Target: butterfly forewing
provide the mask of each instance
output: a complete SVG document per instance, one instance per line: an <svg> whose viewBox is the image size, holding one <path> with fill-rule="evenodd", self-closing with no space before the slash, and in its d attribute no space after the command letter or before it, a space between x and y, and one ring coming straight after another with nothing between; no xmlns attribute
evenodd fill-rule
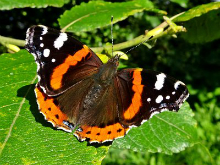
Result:
<svg viewBox="0 0 220 165"><path fill-rule="evenodd" d="M37 72L38 74L39 84L46 94L51 95L51 96L60 94L79 81L86 78L90 76L95 72L97 72L98 67L102 64L101 60L85 45L80 42L67 34L44 26L38 25L40 26L33 26L27 30L26 45L26 49L34 55L38 68Z"/></svg>
<svg viewBox="0 0 220 165"><path fill-rule="evenodd" d="M132 125L138 126L142 124L142 123L150 118L155 114L160 112L164 110L177 111L188 96L189 94L187 89L185 85L181 82L163 73L153 71L149 70L135 69L124 69L118 73L118 86L119 94L118 96L121 101L120 106L121 104L120 117L120 121L125 125L133 126Z"/></svg>

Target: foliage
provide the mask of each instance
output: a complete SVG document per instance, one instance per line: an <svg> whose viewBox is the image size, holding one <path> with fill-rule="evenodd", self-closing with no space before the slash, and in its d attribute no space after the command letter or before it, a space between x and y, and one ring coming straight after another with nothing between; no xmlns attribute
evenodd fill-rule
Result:
<svg viewBox="0 0 220 165"><path fill-rule="evenodd" d="M1 31L6 31L0 35L8 34L14 38L18 37L24 39L25 30L34 23L57 27L57 19L62 28L73 22L75 23L66 29L66 32L75 32L74 36L90 46L97 46L93 49L105 46L105 43L111 42L111 34L110 27L106 27L110 22L110 16L114 15L114 22L119 22L113 26L113 33L115 44L130 40L143 33L146 29L150 30L162 22L162 17L167 11L171 20L172 28L167 23L159 32L153 29L153 40L148 42L146 46L154 48L149 49L143 45L130 52L128 61L122 61L121 67L140 67L160 70L184 81L188 85L191 95L188 101L195 111L195 118L198 124L196 128L195 121L192 117L192 112L186 102L178 113L166 112L156 115L140 127L132 129L125 138L118 139L110 146L90 146L86 142L80 143L70 134L53 129L50 124L46 122L38 111L33 90L35 81L36 67L33 57L23 50L13 54L4 54L0 56L1 71L0 90L1 95L0 104L0 164L46 164L51 163L56 164L61 162L65 164L100 164L106 155L103 164L181 164L220 164L219 149L220 108L219 101L220 90L219 71L219 58L220 48L218 48L220 34L218 29L219 25L219 2L203 4L200 2L188 2L188 0L172 0L169 4L159 1L133 1L117 3L113 3L102 1L92 1L88 3L61 1L37 1L34 5L24 0L7 2L3 0L0 4L0 9L13 9L10 11L0 11L1 14L7 16L0 18L8 21L9 26L0 26ZM181 26L185 27L187 32L182 33L178 39L170 37L174 34L178 34L175 30ZM4 52L6 47L11 51L4 39L0 37L0 41L5 47L0 46L0 51ZM14 9L25 7L37 8L51 6L62 7L58 9L49 7L42 9ZM10 22L12 18L17 20L18 26L13 29ZM38 17L38 15L44 15L45 11L53 13L47 17ZM107 12L105 16L99 6L103 5L103 9ZM125 42L125 49L132 46ZM165 155L165 154L177 153L173 155ZM177 15L185 10L183 14ZM10 44L15 44L12 40ZM33 15L34 10L37 14ZM176 133L180 136L175 137ZM172 19L176 14L176 18Z"/></svg>
<svg viewBox="0 0 220 165"><path fill-rule="evenodd" d="M133 128L126 137L118 140L114 142L112 147L119 148L131 149L135 151L144 152L148 151L151 152L159 152L168 154L177 153L183 150L187 147L197 142L197 137L195 129L192 127L197 124L192 119L193 113L189 111L189 106L186 102L182 107L179 113L168 114L172 112L165 112L157 115L147 122L143 124L143 126L137 128Z"/></svg>
<svg viewBox="0 0 220 165"><path fill-rule="evenodd" d="M71 24L66 31L73 32L90 31L95 29L109 25L111 22L111 16L114 16L113 23L126 19L129 16L141 11L146 10L152 10L154 7L151 1L144 1L144 4L142 0L138 0L136 1L125 2L119 3L113 3L101 1L92 1L88 3L82 3L78 6L74 7L70 10L69 11L65 11L63 15L58 20L61 28L64 28L66 25Z"/></svg>
<svg viewBox="0 0 220 165"><path fill-rule="evenodd" d="M89 146L85 143L79 143L73 136L62 131L56 131L51 129L51 125L47 123L37 110L37 105L35 100L34 89L36 77L36 66L33 57L28 54L26 50L22 50L14 54L5 54L1 55L1 63L2 69L1 74L2 78L0 83L1 85L1 94L2 96L0 101L1 109L0 114L1 118L0 127L1 128L0 132L1 134L0 139L1 143L0 154L0 164L5 164L6 162L10 164L52 164L59 164L60 161L70 164L100 164L106 153L107 153L108 147L104 146L97 148Z"/></svg>
<svg viewBox="0 0 220 165"><path fill-rule="evenodd" d="M8 10L16 8L30 7L34 8L36 7L40 8L50 6L58 7L62 7L63 5L69 1L70 0L55 0L57 1L52 0L48 0L44 1L34 0L35 1L21 0L17 1L15 0L11 1L5 0L1 0L0 3L0 9L3 10Z"/></svg>

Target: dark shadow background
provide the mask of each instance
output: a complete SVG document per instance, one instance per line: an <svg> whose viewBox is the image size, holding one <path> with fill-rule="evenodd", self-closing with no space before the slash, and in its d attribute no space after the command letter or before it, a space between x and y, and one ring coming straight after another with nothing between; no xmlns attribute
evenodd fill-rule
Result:
<svg viewBox="0 0 220 165"><path fill-rule="evenodd" d="M19 89L18 88L17 95L18 97L25 98L27 100L28 100L30 106L30 110L34 117L35 117L35 121L42 124L42 126L47 127L51 127L53 129L57 129L53 127L51 123L50 123L45 120L43 115L39 112L34 91L35 87L35 84L31 84L29 85L24 86ZM26 94L28 90L29 90L29 92L26 96ZM30 88L30 91L29 89Z"/></svg>

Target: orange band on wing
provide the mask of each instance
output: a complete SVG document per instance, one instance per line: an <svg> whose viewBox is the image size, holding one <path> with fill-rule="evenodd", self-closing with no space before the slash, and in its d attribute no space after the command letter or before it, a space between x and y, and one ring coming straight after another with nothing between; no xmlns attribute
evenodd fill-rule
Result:
<svg viewBox="0 0 220 165"><path fill-rule="evenodd" d="M81 142L87 138L88 138L90 142L98 142L100 143L106 141L111 141L115 139L115 138L124 137L124 136L129 128L124 128L120 123L116 123L102 128L95 126L94 127L88 126L82 126L82 132L76 131L74 133Z"/></svg>
<svg viewBox="0 0 220 165"><path fill-rule="evenodd" d="M67 116L61 111L59 107L54 104L54 100L53 98L46 95L45 95L40 87L36 87L35 90L37 98L37 100L40 112L44 115L46 120L52 123L54 127L57 127L65 130L66 131L70 132L72 130L69 127L64 124L63 123L64 120L67 121Z"/></svg>
<svg viewBox="0 0 220 165"><path fill-rule="evenodd" d="M133 98L132 96L131 104L128 108L124 113L123 115L126 120L130 120L131 119L138 113L140 108L142 105L142 100L141 95L143 91L144 85L141 85L141 81L142 79L141 74L141 70L137 69L138 70L133 71L133 79L132 84L133 82L132 90L134 93Z"/></svg>
<svg viewBox="0 0 220 165"><path fill-rule="evenodd" d="M62 80L63 76L68 70L70 66L74 66L78 64L77 63L81 61L90 51L90 49L85 45L83 45L83 48L75 53L74 55L70 55L65 59L64 63L56 67L53 71L53 72L50 83L51 87L55 90L56 90L62 87Z"/></svg>

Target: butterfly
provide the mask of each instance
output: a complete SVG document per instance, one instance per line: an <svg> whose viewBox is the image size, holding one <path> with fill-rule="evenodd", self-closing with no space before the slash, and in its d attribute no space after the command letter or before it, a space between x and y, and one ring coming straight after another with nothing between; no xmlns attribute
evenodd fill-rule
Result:
<svg viewBox="0 0 220 165"><path fill-rule="evenodd" d="M184 83L169 76L163 73L154 71L137 68L117 70L119 63L120 56L117 55L109 59L107 63L103 64L99 57L88 47L66 33L41 25L35 25L28 29L26 35L26 43L25 48L34 56L37 66L38 81L35 90L39 111L44 115L45 119L58 129L62 129L68 132L73 132L80 142L86 140L92 143L103 143L107 141L112 141L117 138L124 137L129 130L134 126L139 126L151 118L155 114L159 113L165 110L178 111L180 107L189 95L187 88Z"/></svg>

